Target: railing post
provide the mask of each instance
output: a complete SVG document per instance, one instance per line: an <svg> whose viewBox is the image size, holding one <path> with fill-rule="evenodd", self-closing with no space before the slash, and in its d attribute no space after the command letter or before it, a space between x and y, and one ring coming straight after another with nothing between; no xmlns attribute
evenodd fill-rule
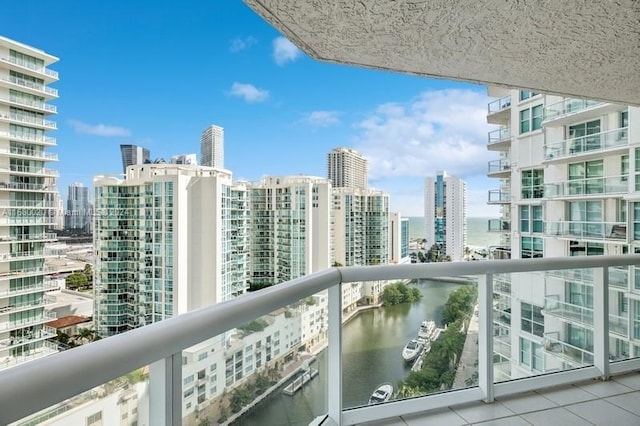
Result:
<svg viewBox="0 0 640 426"><path fill-rule="evenodd" d="M328 289L328 302L329 307L328 312L328 370L327 374L328 388L328 414L330 419L337 425L341 425L342 413L342 289L342 283L338 283Z"/></svg>
<svg viewBox="0 0 640 426"><path fill-rule="evenodd" d="M478 337L478 344L479 356L478 360L479 386L483 393L485 402L490 403L494 401L494 381L493 358L493 274L487 274L484 276L479 276L478 283L479 324Z"/></svg>
<svg viewBox="0 0 640 426"><path fill-rule="evenodd" d="M594 365L601 373L604 380L609 379L609 280L608 266L600 268L594 268L594 281L593 298L594 314L593 318L594 334Z"/></svg>
<svg viewBox="0 0 640 426"><path fill-rule="evenodd" d="M149 384L149 425L170 426L182 424L182 353L178 352L166 358L158 360L150 365Z"/></svg>

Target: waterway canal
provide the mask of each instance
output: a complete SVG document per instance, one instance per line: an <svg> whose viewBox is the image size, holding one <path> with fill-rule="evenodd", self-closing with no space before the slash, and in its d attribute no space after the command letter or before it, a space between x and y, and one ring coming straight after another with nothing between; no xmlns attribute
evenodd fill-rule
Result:
<svg viewBox="0 0 640 426"><path fill-rule="evenodd" d="M345 407L353 407L367 404L369 397L378 385L384 382L396 383L405 378L411 366L405 364L401 356L402 349L408 340L415 337L420 323L426 319L435 320L438 326L442 326L442 311L449 294L461 285L442 281L421 280L418 285L423 295L422 301L411 304L405 304L364 311L343 326L343 399ZM320 374L292 397L277 393L233 424L237 426L307 426L311 420L327 411L326 382L327 364L325 350L318 355L316 366L320 369Z"/></svg>

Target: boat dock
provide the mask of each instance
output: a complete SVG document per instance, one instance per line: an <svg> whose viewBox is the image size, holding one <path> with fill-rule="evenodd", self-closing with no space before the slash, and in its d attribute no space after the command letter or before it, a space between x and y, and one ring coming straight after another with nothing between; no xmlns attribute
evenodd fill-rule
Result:
<svg viewBox="0 0 640 426"><path fill-rule="evenodd" d="M430 351L432 342L438 339L439 335L444 330L440 328L436 328L432 336L429 340L425 341L424 348L414 363L411 369L412 372L420 371L421 369L423 360L427 353Z"/></svg>
<svg viewBox="0 0 640 426"><path fill-rule="evenodd" d="M282 392L286 395L292 396L306 384L314 378L319 374L319 370L316 368L309 367L301 372L303 374L298 375L293 381L284 388Z"/></svg>

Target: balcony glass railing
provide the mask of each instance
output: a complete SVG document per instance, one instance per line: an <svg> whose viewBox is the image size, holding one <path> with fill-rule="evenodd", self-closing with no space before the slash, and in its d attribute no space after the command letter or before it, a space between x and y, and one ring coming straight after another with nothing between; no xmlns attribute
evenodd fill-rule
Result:
<svg viewBox="0 0 640 426"><path fill-rule="evenodd" d="M591 100L575 99L567 99L548 106L544 108L544 121L561 117L569 114L573 114L584 110L590 108L604 104L603 102Z"/></svg>
<svg viewBox="0 0 640 426"><path fill-rule="evenodd" d="M629 192L628 185L628 176L613 176L611 177L602 177L582 179L577 179L559 182L547 183L544 186L544 196L547 198L561 198L582 197L592 195L602 196L623 194Z"/></svg>
<svg viewBox="0 0 640 426"><path fill-rule="evenodd" d="M509 141L511 140L511 135L509 127L502 127L502 128L488 132L488 144L489 146Z"/></svg>
<svg viewBox="0 0 640 426"><path fill-rule="evenodd" d="M567 139L562 141L552 143L544 145L544 152L545 160L550 160L571 157L587 153L600 152L612 149L626 146L629 144L628 135L628 127L617 129L599 133Z"/></svg>
<svg viewBox="0 0 640 426"><path fill-rule="evenodd" d="M509 160L504 159L501 159L497 160L489 161L488 166L488 174L491 174L507 172L511 170L511 166Z"/></svg>
<svg viewBox="0 0 640 426"><path fill-rule="evenodd" d="M488 194L488 203L493 204L499 204L510 203L511 199L511 194L510 190L504 190L498 189L496 190L490 190Z"/></svg>
<svg viewBox="0 0 640 426"><path fill-rule="evenodd" d="M57 129L57 123L53 121L40 118L36 118L32 117L13 114L4 114L0 113L0 119L10 120L10 121L43 127L54 130Z"/></svg>
<svg viewBox="0 0 640 426"><path fill-rule="evenodd" d="M564 299L559 295L551 295L549 296L545 296L545 300L544 311L545 315L553 315L557 317L572 321L579 324L589 326L593 326L593 308L584 307L561 300Z"/></svg>
<svg viewBox="0 0 640 426"><path fill-rule="evenodd" d="M495 299L492 283L504 274L511 274L508 281L532 293L544 291L545 281L529 275L554 269L591 269L594 276L603 277L613 268L640 264L639 256L627 255L448 263L339 268L330 269L66 351L51 357L0 371L0 382L13 385L0 387L0 424L9 424L29 416L62 416L65 424L78 423L77 413L94 412L64 409L75 401L90 409L90 402L122 415L122 401L129 401L125 408L137 407L134 422L157 425L192 423L202 420L232 422L242 415L249 403L258 402L252 413L265 404L272 407L270 416L292 416L294 408L301 424L323 420L336 425L352 425L487 399L492 402L494 395L506 396L556 385L569 384L637 369L637 360L610 361L607 340L622 324L610 309L606 279L592 294L591 328L573 317L576 313L563 306L560 315L541 316L518 300L519 308L508 312L510 296ZM455 378L446 393L438 381L433 390L413 392L412 386L393 392L387 403L368 404L368 398L384 378L396 389L393 371L410 374L400 355L404 342L397 348L394 336L416 335L420 321L431 319L429 311L417 307L415 317L400 321L399 311L369 310L371 317L354 316L359 299L344 302L350 291L362 284L369 287L384 281L453 277L475 277L462 293L473 291L466 305L479 307L462 310L464 321L448 328L451 333L460 333L461 341L449 335L435 339L418 370L426 365L433 369L439 361ZM438 358L449 343L461 349L462 340L472 348L470 356ZM529 311L530 315L508 319L521 333L515 334L494 315L494 310L503 315ZM318 340L291 333L293 324L303 325ZM423 290L435 287L430 280L409 286ZM276 417L264 417L260 412L260 424L278 424ZM141 313L141 324L148 321L152 305ZM517 359L509 363L510 348L517 347ZM273 389L285 389L291 396L278 392L267 398ZM379 357L365 362L358 354ZM526 380L514 379L529 370ZM323 351L311 350L317 346L327 345ZM461 284L450 283L452 293ZM358 341L360 351L349 350ZM358 333L349 328L360 323ZM401 311L412 312L411 304ZM376 364L380 359L393 364ZM543 320L544 334L538 331ZM292 398L281 404L279 398ZM27 376L38 380L20 380ZM372 377L376 386L369 387ZM562 327L572 323L576 328ZM428 360L431 351L436 358ZM295 389L305 385L304 392Z"/></svg>
<svg viewBox="0 0 640 426"><path fill-rule="evenodd" d="M31 70L45 75L58 80L58 72L52 70L42 66L39 66L30 62L11 57L0 57L0 61L6 62L30 69Z"/></svg>
<svg viewBox="0 0 640 426"><path fill-rule="evenodd" d="M21 133L2 131L4 132L0 132L0 137L11 139L19 140L23 140L36 143L40 143L45 145L54 146L56 145L56 138L48 136L33 134L25 133Z"/></svg>
<svg viewBox="0 0 640 426"><path fill-rule="evenodd" d="M508 95L504 97L491 102L488 105L488 114L490 115L505 110L511 106L511 97L512 96Z"/></svg>
<svg viewBox="0 0 640 426"><path fill-rule="evenodd" d="M509 220L495 219L489 219L488 222L488 231L491 232L510 232L511 225L511 221Z"/></svg>
<svg viewBox="0 0 640 426"><path fill-rule="evenodd" d="M31 81L26 80L12 76L6 76L4 77L0 76L0 80L8 82L12 84L31 89L39 92L43 92L49 94L53 96L58 96L58 92L57 89L54 89L43 84L39 84Z"/></svg>
<svg viewBox="0 0 640 426"><path fill-rule="evenodd" d="M602 240L624 241L628 239L627 230L627 226L626 222L606 222L584 221L557 221L553 222L545 222L545 235L554 236L566 238Z"/></svg>
<svg viewBox="0 0 640 426"><path fill-rule="evenodd" d="M0 101L7 102L23 106L26 106L50 113L57 113L57 108L55 105L51 105L43 102L24 99L13 97L4 96L0 95Z"/></svg>

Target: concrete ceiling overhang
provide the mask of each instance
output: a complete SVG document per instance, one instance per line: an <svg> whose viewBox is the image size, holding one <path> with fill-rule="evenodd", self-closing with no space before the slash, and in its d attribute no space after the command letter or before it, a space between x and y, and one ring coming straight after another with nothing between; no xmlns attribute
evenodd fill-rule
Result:
<svg viewBox="0 0 640 426"><path fill-rule="evenodd" d="M466 81L635 105L640 105L640 0L316 0L245 0L247 4L306 53L319 60L394 71L424 76Z"/></svg>

